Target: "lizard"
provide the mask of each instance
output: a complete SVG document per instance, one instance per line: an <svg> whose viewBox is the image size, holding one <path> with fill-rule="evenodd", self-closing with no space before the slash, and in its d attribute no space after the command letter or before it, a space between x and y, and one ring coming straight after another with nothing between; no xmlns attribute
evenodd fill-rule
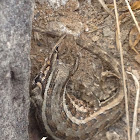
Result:
<svg viewBox="0 0 140 140"><path fill-rule="evenodd" d="M124 105L124 100L123 87L121 78L121 74L119 70L119 64L114 58L98 47L84 48L84 49L92 54L96 55L104 62L108 64L111 68L113 72L107 71L102 77L112 76L116 78L119 82L119 89L117 89L116 94L110 97L105 101L101 103L96 97L95 100L97 107L91 107L83 101L68 93L68 90L67 90L70 78L73 76L78 68L79 58L76 58L75 63L71 66L62 62L58 57L58 49L60 41L55 46L50 56L46 61L40 72L36 77L34 81L33 88L31 94L31 98L34 105L36 109L36 116L38 123L42 130L46 135L48 134L55 140L91 140L99 133L106 128L107 128L112 124L119 118L121 117L124 111L123 107ZM60 40L61 40L65 37L63 36Z"/></svg>

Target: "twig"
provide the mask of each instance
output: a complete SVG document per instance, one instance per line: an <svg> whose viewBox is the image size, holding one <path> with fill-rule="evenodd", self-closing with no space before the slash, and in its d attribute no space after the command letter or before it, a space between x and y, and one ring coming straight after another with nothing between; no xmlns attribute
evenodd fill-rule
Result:
<svg viewBox="0 0 140 140"><path fill-rule="evenodd" d="M121 41L120 28L119 24L118 15L116 3L116 0L114 0L114 4L116 19L117 28L118 34L118 44L119 46L118 47L120 51L121 64L122 70L123 85L124 94L125 98L125 107L126 113L127 127L128 136L128 140L130 140L130 129L129 118L128 103L128 99L127 95L126 84L125 73L124 68L123 55L123 51Z"/></svg>
<svg viewBox="0 0 140 140"><path fill-rule="evenodd" d="M140 108L138 108L137 112L138 110L138 114L140 114Z"/></svg>
<svg viewBox="0 0 140 140"><path fill-rule="evenodd" d="M140 93L139 90L140 92L139 88L140 88L138 79L137 79L135 75L129 72L126 72L132 76L135 82L136 92L135 106L134 109L133 120L132 133L132 140L135 140L135 138L136 126L137 120L138 106Z"/></svg>
<svg viewBox="0 0 140 140"><path fill-rule="evenodd" d="M107 12L107 13L113 17L114 17L114 16L107 6L106 5L104 1L105 0L98 0L102 6Z"/></svg>
<svg viewBox="0 0 140 140"><path fill-rule="evenodd" d="M140 28L136 19L130 5L129 4L128 0L125 0L126 3L128 7L130 13L134 21L139 32L140 34Z"/></svg>

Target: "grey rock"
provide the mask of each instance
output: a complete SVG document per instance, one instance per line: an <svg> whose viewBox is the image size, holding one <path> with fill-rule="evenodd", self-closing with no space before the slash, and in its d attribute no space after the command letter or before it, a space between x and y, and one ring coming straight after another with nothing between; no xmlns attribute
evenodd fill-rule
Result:
<svg viewBox="0 0 140 140"><path fill-rule="evenodd" d="M0 140L28 140L28 127L29 97L29 86L30 66L30 44L32 12L33 1L29 0L18 1L12 0L1 0L0 3Z"/></svg>

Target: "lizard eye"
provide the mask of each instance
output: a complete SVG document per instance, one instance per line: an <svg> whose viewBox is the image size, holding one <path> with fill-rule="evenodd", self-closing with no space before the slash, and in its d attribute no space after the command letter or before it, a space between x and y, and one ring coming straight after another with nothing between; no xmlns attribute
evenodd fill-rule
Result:
<svg viewBox="0 0 140 140"><path fill-rule="evenodd" d="M58 47L60 46L57 46L55 50L57 53L58 51Z"/></svg>
<svg viewBox="0 0 140 140"><path fill-rule="evenodd" d="M36 83L39 81L40 77L41 76L37 75L34 80L35 84Z"/></svg>
<svg viewBox="0 0 140 140"><path fill-rule="evenodd" d="M38 74L34 79L32 83L32 87L34 88L36 86L37 82L40 82L40 76Z"/></svg>

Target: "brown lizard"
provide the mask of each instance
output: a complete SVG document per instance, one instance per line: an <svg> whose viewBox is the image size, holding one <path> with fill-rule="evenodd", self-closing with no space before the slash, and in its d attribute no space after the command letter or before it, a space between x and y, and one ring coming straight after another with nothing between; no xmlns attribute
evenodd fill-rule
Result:
<svg viewBox="0 0 140 140"><path fill-rule="evenodd" d="M75 64L71 68L69 65L65 64L58 59L58 52L56 48L58 47L57 44L54 48L52 53L49 58L45 63L43 67L38 75L35 80L35 85L33 89L31 94L33 102L36 108L36 117L40 127L45 133L50 135L53 139L58 140L91 140L95 138L93 137L104 129L108 127L113 123L121 116L123 112L124 98L121 77L119 70L119 66L118 62L104 51L98 47L95 47L90 49L84 48L92 54L96 55L103 61L108 64L111 68L113 72L108 72L107 76L115 76L118 81L119 79L119 89L117 89L116 94L107 99L109 100L100 103L97 99L98 108L93 108L89 107L85 102L79 99L76 99L76 97L71 95L67 92L67 85L69 84L69 80L74 74L78 67L77 62L77 58ZM102 76L105 77L106 75Z"/></svg>

